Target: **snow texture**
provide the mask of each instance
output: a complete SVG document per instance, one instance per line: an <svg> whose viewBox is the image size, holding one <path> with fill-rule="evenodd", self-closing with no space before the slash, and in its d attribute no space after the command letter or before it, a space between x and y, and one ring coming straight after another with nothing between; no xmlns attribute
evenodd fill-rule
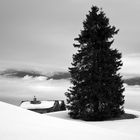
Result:
<svg viewBox="0 0 140 140"><path fill-rule="evenodd" d="M44 115L33 112L30 111L22 108L11 105L6 103L0 102L0 108L1 112L0 119L0 139L3 140L60 140L87 140L85 139L92 140L140 140L140 135L136 133L131 132L125 133L117 130L117 127L121 128L121 126L126 128L133 127L134 124L135 126L134 130L140 130L140 120L139 118L134 120L126 120L118 121L121 124L115 124L114 123L114 121L108 122L109 121L101 122L91 122L75 121L54 117L48 115ZM112 126L110 124L114 124L114 125L114 129L113 127L111 128L105 126L109 125ZM65 111L61 113L64 115Z"/></svg>
<svg viewBox="0 0 140 140"><path fill-rule="evenodd" d="M92 125L100 127L105 128L126 134L129 134L134 135L140 137L140 112L138 111L131 110L129 109L125 109L126 114L129 115L134 115L137 117L133 119L124 119L116 120L118 119L103 121L93 121L87 122L79 120L74 120L70 118L67 111L56 112L50 113L45 114L51 116L53 116L54 117L63 119L72 121L76 121L81 122Z"/></svg>

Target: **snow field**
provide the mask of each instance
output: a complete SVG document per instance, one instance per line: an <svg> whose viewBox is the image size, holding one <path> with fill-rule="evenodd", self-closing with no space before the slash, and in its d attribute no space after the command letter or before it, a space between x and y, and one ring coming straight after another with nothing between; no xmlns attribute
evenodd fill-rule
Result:
<svg viewBox="0 0 140 140"><path fill-rule="evenodd" d="M119 132L115 130L111 129L105 128L101 126L96 125L98 124L92 125L88 122L88 123L81 121L73 121L60 118L53 117L48 115L43 115L32 112L22 108L7 104L7 103L0 102L0 108L1 112L0 119L0 139L3 140L60 140L86 140L84 139L93 140L138 140L140 139L140 135L139 135L128 133ZM104 122L101 123L104 125ZM139 119L136 121L140 121ZM132 126L127 126L130 127Z"/></svg>

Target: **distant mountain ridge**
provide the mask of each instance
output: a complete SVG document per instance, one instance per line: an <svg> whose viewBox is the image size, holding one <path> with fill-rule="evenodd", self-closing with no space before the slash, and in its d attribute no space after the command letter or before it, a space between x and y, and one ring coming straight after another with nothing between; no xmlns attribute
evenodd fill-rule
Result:
<svg viewBox="0 0 140 140"><path fill-rule="evenodd" d="M1 71L0 74L2 76L10 77L13 78L11 77L19 78L23 78L28 75L29 76L34 77L32 78L43 76L44 78L45 76L47 80L53 79L56 80L65 79L69 79L70 77L70 73L66 72L54 72L46 74L44 74L38 71L28 70L20 70L10 69L6 69L8 70Z"/></svg>
<svg viewBox="0 0 140 140"><path fill-rule="evenodd" d="M132 78L124 79L124 83L126 83L128 85L140 85L140 77L134 77Z"/></svg>
<svg viewBox="0 0 140 140"><path fill-rule="evenodd" d="M22 70L8 69L3 71L0 73L0 75L10 77L22 78L27 75L30 76L35 77L42 76L46 76L42 74L41 73L36 71Z"/></svg>
<svg viewBox="0 0 140 140"><path fill-rule="evenodd" d="M60 80L61 79L70 79L70 77L71 77L69 72L57 72L55 73L54 73L50 76L48 76L48 79Z"/></svg>
<svg viewBox="0 0 140 140"><path fill-rule="evenodd" d="M46 74L43 74L42 72L30 70L22 70L10 69L6 69L8 70L1 71L0 74L2 76L19 78L23 78L28 75L29 76L34 77L32 78L43 76L44 78L45 76L47 80L53 79L54 80L68 79L69 81L70 77L71 77L69 72L63 71L54 72ZM140 85L140 77L134 77L132 78L124 79L124 83L126 83L128 85Z"/></svg>

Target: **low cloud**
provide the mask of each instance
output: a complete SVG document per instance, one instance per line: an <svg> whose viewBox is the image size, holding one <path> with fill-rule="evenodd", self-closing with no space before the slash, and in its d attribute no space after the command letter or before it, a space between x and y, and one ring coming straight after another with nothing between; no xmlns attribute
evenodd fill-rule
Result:
<svg viewBox="0 0 140 140"><path fill-rule="evenodd" d="M19 105L22 100L30 100L35 96L39 99L45 100L52 99L60 99L65 100L65 96L64 93L66 92L70 85L70 82L67 80L45 80L45 78L43 77L37 77L33 78L29 76L25 76L24 78L12 78L0 76L0 100L9 102L10 100L13 101L13 104Z"/></svg>
<svg viewBox="0 0 140 140"><path fill-rule="evenodd" d="M136 54L131 54L124 56L122 60L123 60L123 66L121 70L121 72L124 76L125 78L134 77L140 76L140 54L138 53L134 53Z"/></svg>

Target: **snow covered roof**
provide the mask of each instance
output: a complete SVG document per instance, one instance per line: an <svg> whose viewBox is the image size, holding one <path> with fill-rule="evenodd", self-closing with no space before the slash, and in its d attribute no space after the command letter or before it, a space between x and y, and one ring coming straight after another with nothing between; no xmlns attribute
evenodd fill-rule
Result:
<svg viewBox="0 0 140 140"><path fill-rule="evenodd" d="M55 102L56 101L40 101L40 103L38 104L32 104L31 101L24 101L26 102L22 102L20 105L20 107L27 109L40 109L49 108L53 107L53 106Z"/></svg>
<svg viewBox="0 0 140 140"><path fill-rule="evenodd" d="M33 100L31 101L23 101L21 102L20 107L27 109L44 109L53 107L55 103L59 104L59 105L64 101L58 100L50 100L44 101L36 100L38 99L34 96Z"/></svg>

